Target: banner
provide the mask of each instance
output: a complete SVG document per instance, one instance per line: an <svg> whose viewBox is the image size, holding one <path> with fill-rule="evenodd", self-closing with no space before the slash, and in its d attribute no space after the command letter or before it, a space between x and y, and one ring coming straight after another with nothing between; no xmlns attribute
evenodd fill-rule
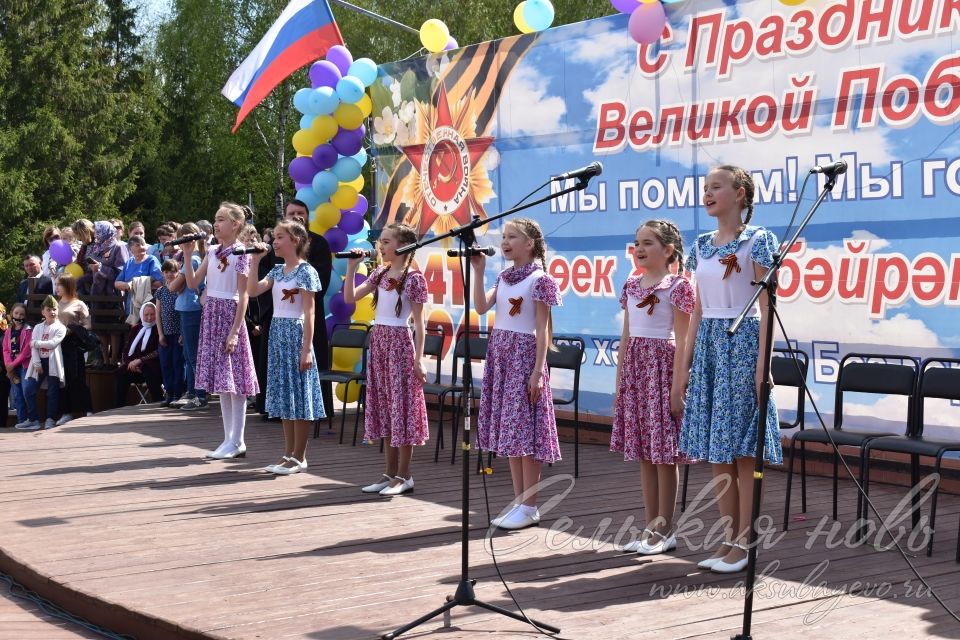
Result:
<svg viewBox="0 0 960 640"><path fill-rule="evenodd" d="M844 158L850 166L789 255L781 272L780 312L792 344L811 355L809 382L818 405L830 421L839 359L852 352L954 357L960 344L957 308L960 303L960 199L960 43L954 35L960 25L960 4L947 0L809 1L797 6L760 0L735 2L707 1L667 5L669 24L657 45L639 47L629 36L624 14L382 66L372 91L377 170L375 227L404 220L426 234L443 232L471 217L508 209L549 177L600 160L605 170L586 190L524 212L542 225L550 251L548 269L560 282L565 304L554 312L554 333L582 336L588 346L581 379L581 411L604 416L612 414L616 359L624 314L617 302L624 282L636 270L631 254L635 229L648 218L668 218L680 225L688 251L697 235L716 229L701 204L702 181L711 167L725 162L748 168L757 184L755 223L772 229L781 240L796 207L800 220L822 188L823 176L812 176L801 201L800 191L811 167ZM464 325L459 263L436 248L416 256L429 284L428 318L454 332ZM849 415L844 424L903 432L907 399L852 395L845 400ZM937 399L926 404L927 434L945 433L960 422L960 407ZM784 418L795 405L795 389L776 390ZM500 223L486 229L480 244L499 246ZM488 260L487 286L506 265L499 257ZM571 378L558 372L552 380L555 389L569 388ZM473 323L485 329L494 323L494 311ZM574 182L552 185L554 192Z"/></svg>

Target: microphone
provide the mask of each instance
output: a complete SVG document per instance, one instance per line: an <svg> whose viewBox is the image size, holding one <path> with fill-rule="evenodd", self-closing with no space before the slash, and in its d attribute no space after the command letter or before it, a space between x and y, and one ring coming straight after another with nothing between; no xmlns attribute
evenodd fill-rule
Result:
<svg viewBox="0 0 960 640"><path fill-rule="evenodd" d="M490 246L485 247L474 247L466 250L454 249L448 249L446 254L450 257L456 257L467 256L471 253L478 254L484 254L488 256L492 256L496 255L496 251L494 247Z"/></svg>
<svg viewBox="0 0 960 640"><path fill-rule="evenodd" d="M819 165L815 166L810 170L809 174L823 174L829 177L844 174L847 170L848 166L846 161L840 160L827 165Z"/></svg>
<svg viewBox="0 0 960 640"><path fill-rule="evenodd" d="M197 241L204 241L208 236L207 234L202 232L197 234L192 234L186 235L178 239L168 241L164 243L164 246L169 247Z"/></svg>
<svg viewBox="0 0 960 640"><path fill-rule="evenodd" d="M595 161L584 167L571 171L566 172L551 178L551 181L559 181L574 178L588 180L593 177L601 174L603 170L603 165L599 162Z"/></svg>
<svg viewBox="0 0 960 640"><path fill-rule="evenodd" d="M362 250L359 255L355 255L352 251L346 251L338 252L334 253L334 257L338 259L347 259L359 257L369 258L373 253L369 250Z"/></svg>
<svg viewBox="0 0 960 640"><path fill-rule="evenodd" d="M232 250L232 255L242 255L258 253L265 253L265 250L255 247L245 247Z"/></svg>

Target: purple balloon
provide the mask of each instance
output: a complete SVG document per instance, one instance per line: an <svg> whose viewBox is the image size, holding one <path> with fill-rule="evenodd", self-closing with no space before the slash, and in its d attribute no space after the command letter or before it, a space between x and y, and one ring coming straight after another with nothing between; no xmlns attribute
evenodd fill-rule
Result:
<svg viewBox="0 0 960 640"><path fill-rule="evenodd" d="M363 215L351 211L347 211L342 213L340 220L337 226L348 235L352 235L358 233L363 227L364 220Z"/></svg>
<svg viewBox="0 0 960 640"><path fill-rule="evenodd" d="M347 234L342 230L336 227L333 227L323 234L329 246L330 250L334 253L342 251L346 248L348 241Z"/></svg>
<svg viewBox="0 0 960 640"><path fill-rule="evenodd" d="M326 60L334 64L340 72L342 77L348 74L350 65L354 62L352 55L346 47L342 45L335 45L329 49L326 55Z"/></svg>
<svg viewBox="0 0 960 640"><path fill-rule="evenodd" d="M368 276L356 272L355 277L355 284L354 286L356 287L360 285L367 280Z"/></svg>
<svg viewBox="0 0 960 640"><path fill-rule="evenodd" d="M325 318L326 330L328 338L332 335L335 325L339 323L337 319L332 315L329 317Z"/></svg>
<svg viewBox="0 0 960 640"><path fill-rule="evenodd" d="M639 0L610 0L613 7L621 13L630 15L640 4Z"/></svg>
<svg viewBox="0 0 960 640"><path fill-rule="evenodd" d="M49 246L49 253L51 258L60 265L67 265L73 261L73 254L71 246L69 243L60 239L56 239Z"/></svg>
<svg viewBox="0 0 960 640"><path fill-rule="evenodd" d="M330 144L320 144L314 150L312 156L312 162L318 170L329 170L336 162L338 158L337 150Z"/></svg>
<svg viewBox="0 0 960 640"><path fill-rule="evenodd" d="M326 87L334 88L339 80L343 77L340 70L334 63L327 60L321 60L312 64L310 68L309 75L313 88Z"/></svg>
<svg viewBox="0 0 960 640"><path fill-rule="evenodd" d="M364 195L360 194L357 203L349 210L350 212L360 214L361 218L367 212L368 208L368 202Z"/></svg>
<svg viewBox="0 0 960 640"><path fill-rule="evenodd" d="M295 181L294 183L295 187L295 191L299 191L301 189L308 187L312 188L312 180L309 182L303 183Z"/></svg>
<svg viewBox="0 0 960 640"><path fill-rule="evenodd" d="M290 176L296 183L311 183L314 175L317 172L317 168L312 160L308 157L296 157L290 163L288 170Z"/></svg>
<svg viewBox="0 0 960 640"><path fill-rule="evenodd" d="M332 139L331 143L338 153L344 156L352 156L359 152L362 147L363 139L363 133L357 134L362 128L355 130L345 130L341 129Z"/></svg>
<svg viewBox="0 0 960 640"><path fill-rule="evenodd" d="M642 4L631 14L628 25L628 29L633 39L640 44L652 44L660 38L667 20L664 8L660 1L652 4Z"/></svg>
<svg viewBox="0 0 960 640"><path fill-rule="evenodd" d="M449 38L448 43L444 46L444 51L450 51L459 48L459 46L455 38L451 35Z"/></svg>
<svg viewBox="0 0 960 640"><path fill-rule="evenodd" d="M355 304L349 304L345 302L342 292L338 292L331 297L329 306L331 314L337 319L350 318L355 310Z"/></svg>

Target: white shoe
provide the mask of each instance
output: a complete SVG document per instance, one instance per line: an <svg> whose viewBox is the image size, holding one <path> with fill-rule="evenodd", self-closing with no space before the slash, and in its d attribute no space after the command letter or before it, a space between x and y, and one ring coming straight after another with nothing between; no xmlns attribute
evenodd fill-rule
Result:
<svg viewBox="0 0 960 640"><path fill-rule="evenodd" d="M191 400L195 398L195 396L189 392L186 392L178 399L170 403L169 407L179 408Z"/></svg>
<svg viewBox="0 0 960 640"><path fill-rule="evenodd" d="M729 563L722 560L722 559L711 567L711 571L716 573L727 574L738 573L746 569L747 564L750 556L746 556L737 562ZM748 548L739 544L734 544L733 546L738 548L744 551L748 551Z"/></svg>
<svg viewBox="0 0 960 640"><path fill-rule="evenodd" d="M361 489L362 492L371 494L375 493L379 494L384 489L388 487L392 484L393 478L386 474L382 474L383 481L375 483L366 486Z"/></svg>
<svg viewBox="0 0 960 640"><path fill-rule="evenodd" d="M639 538L623 546L621 551L625 553L635 553L639 552L643 545L645 540L650 536L652 536L654 532L648 529L644 529Z"/></svg>
<svg viewBox="0 0 960 640"><path fill-rule="evenodd" d="M27 431L34 431L39 430L42 428L38 420L30 420L20 425L16 426L17 429Z"/></svg>
<svg viewBox="0 0 960 640"><path fill-rule="evenodd" d="M239 446L231 444L225 449L212 452L208 457L215 459L221 460L239 458L246 458L246 450L245 446Z"/></svg>
<svg viewBox="0 0 960 640"><path fill-rule="evenodd" d="M63 414L60 419L56 421L56 426L61 426L74 419L72 414Z"/></svg>
<svg viewBox="0 0 960 640"><path fill-rule="evenodd" d="M402 481L401 483L395 486L388 486L380 491L378 495L385 496L392 496L401 495L405 493L412 493L414 490L414 482L413 478L405 479L397 475L394 479Z"/></svg>
<svg viewBox="0 0 960 640"><path fill-rule="evenodd" d="M43 429L51 429L57 426L58 424L54 419L50 418L48 418L44 423Z"/></svg>
<svg viewBox="0 0 960 640"><path fill-rule="evenodd" d="M289 475L299 473L305 468L305 463L302 463L294 457L290 456L291 457L285 457L285 462L282 464L274 466L273 473L280 475Z"/></svg>
<svg viewBox="0 0 960 640"><path fill-rule="evenodd" d="M676 535L671 534L668 538L657 532L654 532L652 538L641 544L638 553L642 555L654 555L664 553L675 549L677 545Z"/></svg>
<svg viewBox="0 0 960 640"><path fill-rule="evenodd" d="M207 451L204 457L207 458L218 459L220 455L221 455L232 446L229 442L223 441L215 450Z"/></svg>
<svg viewBox="0 0 960 640"><path fill-rule="evenodd" d="M697 565L698 568L705 570L712 570L713 566L722 560L723 556L718 557L713 557L700 561ZM727 542L723 542L721 546L733 546L733 543Z"/></svg>
<svg viewBox="0 0 960 640"><path fill-rule="evenodd" d="M533 508L532 513L527 506L521 504L499 523L498 527L505 530L517 530L539 525L540 519L539 509Z"/></svg>
<svg viewBox="0 0 960 640"><path fill-rule="evenodd" d="M519 505L516 503L511 503L509 509L502 515L491 520L490 525L494 527L499 527L501 522L513 513L513 511L517 509Z"/></svg>

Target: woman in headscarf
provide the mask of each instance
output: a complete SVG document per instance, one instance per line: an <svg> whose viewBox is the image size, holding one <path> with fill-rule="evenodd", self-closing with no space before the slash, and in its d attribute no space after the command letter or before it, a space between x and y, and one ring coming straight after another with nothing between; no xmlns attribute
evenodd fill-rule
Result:
<svg viewBox="0 0 960 640"><path fill-rule="evenodd" d="M97 221L94 226L94 243L87 248L85 256L85 267L91 275L90 295L117 295L115 284L117 277L129 258L127 247L117 240L117 230L113 224L107 221ZM119 353L120 335L114 334L108 337L101 335L102 362L116 364Z"/></svg>
<svg viewBox="0 0 960 640"><path fill-rule="evenodd" d="M132 383L146 382L153 402L157 402L163 397L162 386L162 376L158 352L159 336L155 326L157 310L153 302L147 302L140 309L140 322L130 329L121 360L115 373L116 393L116 407L126 406L128 386Z"/></svg>

